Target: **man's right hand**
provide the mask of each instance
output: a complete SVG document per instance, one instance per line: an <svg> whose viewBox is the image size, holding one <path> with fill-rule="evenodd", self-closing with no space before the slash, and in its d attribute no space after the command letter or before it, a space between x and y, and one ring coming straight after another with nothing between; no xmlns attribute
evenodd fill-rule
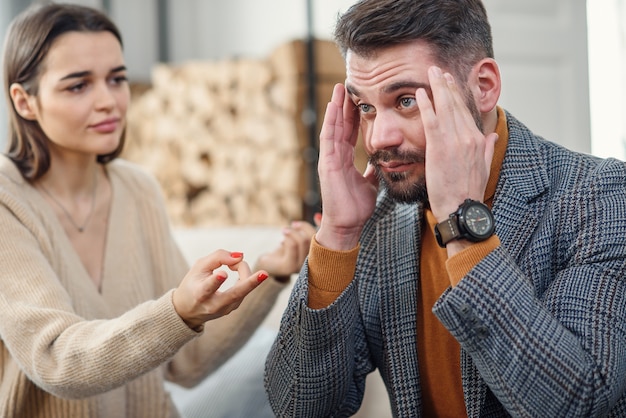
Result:
<svg viewBox="0 0 626 418"><path fill-rule="evenodd" d="M332 250L350 250L357 245L364 224L374 211L378 185L373 168L369 166L363 174L359 172L354 163L355 149L358 137L359 112L346 93L345 87L338 83L334 88L331 100L327 106L320 135L320 149L318 171L320 183L323 215L321 224L316 236L317 243Z"/></svg>

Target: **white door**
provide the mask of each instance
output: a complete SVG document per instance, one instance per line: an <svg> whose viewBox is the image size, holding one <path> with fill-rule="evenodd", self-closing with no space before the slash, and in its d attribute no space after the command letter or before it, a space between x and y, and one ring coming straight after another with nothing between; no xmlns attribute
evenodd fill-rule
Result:
<svg viewBox="0 0 626 418"><path fill-rule="evenodd" d="M591 149L587 40L586 0L483 0L492 25L495 57L500 66L503 82L503 86L500 104L537 134L574 150L589 153Z"/></svg>

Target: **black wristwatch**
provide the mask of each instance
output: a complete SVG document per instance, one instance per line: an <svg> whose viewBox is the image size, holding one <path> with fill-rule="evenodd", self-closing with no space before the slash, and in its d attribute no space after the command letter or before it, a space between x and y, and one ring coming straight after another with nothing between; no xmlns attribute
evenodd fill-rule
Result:
<svg viewBox="0 0 626 418"><path fill-rule="evenodd" d="M456 239L465 239L472 242L478 242L486 240L493 235L495 228L495 224L492 212L485 204L467 198L459 207L456 212L452 213L447 220L437 224L434 230L437 241L440 247L445 248L447 243Z"/></svg>

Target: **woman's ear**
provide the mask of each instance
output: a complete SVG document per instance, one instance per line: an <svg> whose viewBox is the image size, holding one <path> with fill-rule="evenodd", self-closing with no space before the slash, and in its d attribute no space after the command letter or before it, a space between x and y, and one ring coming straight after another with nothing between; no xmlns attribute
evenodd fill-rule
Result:
<svg viewBox="0 0 626 418"><path fill-rule="evenodd" d="M473 68L472 73L475 82L473 91L478 109L481 113L487 113L494 109L498 102L501 91L501 78L499 68L497 62L491 58L484 58L477 63Z"/></svg>
<svg viewBox="0 0 626 418"><path fill-rule="evenodd" d="M34 103L33 105L32 96L29 95L21 84L17 83L12 83L9 89L10 96L14 107L19 115L23 118L27 120L36 120L36 114L33 109Z"/></svg>

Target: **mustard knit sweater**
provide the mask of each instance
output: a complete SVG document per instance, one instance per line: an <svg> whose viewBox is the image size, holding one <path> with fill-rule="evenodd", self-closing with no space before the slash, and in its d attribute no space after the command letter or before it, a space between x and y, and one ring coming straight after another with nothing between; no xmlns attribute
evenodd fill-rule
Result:
<svg viewBox="0 0 626 418"><path fill-rule="evenodd" d="M203 332L198 333L187 327L174 310L171 299L172 291L187 272L188 266L171 234L163 200L157 182L129 162L117 160L107 166L113 194L110 212L101 293L96 289L52 210L38 192L26 182L8 157L0 156L0 313L0 417L56 418L81 417L144 417L148 418L177 417L177 412L164 388L164 378L185 386L192 386L218 367L246 342L272 306L283 285L271 280L265 282L248 296L240 308L227 316L207 323ZM206 248L207 254L217 248Z"/></svg>

